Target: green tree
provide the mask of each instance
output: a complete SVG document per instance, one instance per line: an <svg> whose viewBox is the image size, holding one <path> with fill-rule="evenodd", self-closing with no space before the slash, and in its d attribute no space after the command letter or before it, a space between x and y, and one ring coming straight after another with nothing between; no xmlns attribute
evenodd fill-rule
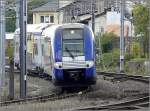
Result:
<svg viewBox="0 0 150 111"><path fill-rule="evenodd" d="M138 4L134 6L133 13L133 21L134 19L133 23L135 28L135 33L136 35L140 35L142 37L142 41L141 41L143 45L143 54L145 55L143 55L145 58L148 53L148 31L147 27L148 29L149 18L148 9L145 5L141 4Z"/></svg>
<svg viewBox="0 0 150 111"><path fill-rule="evenodd" d="M115 34L111 33L106 33L102 34L102 35L97 37L97 40L100 36L100 40L101 44L100 42L102 48L102 52L105 53L106 53L112 50L113 48L113 43L115 38L117 38Z"/></svg>
<svg viewBox="0 0 150 111"><path fill-rule="evenodd" d="M15 16L16 17L15 11L10 9L6 11L6 32L14 32L15 30L15 26L16 20Z"/></svg>
<svg viewBox="0 0 150 111"><path fill-rule="evenodd" d="M16 18L14 17L16 17L16 13L15 10L11 9L9 9L9 6L13 4L14 6L15 0L6 0L7 4L6 4L8 8L7 7L6 14L6 32L14 32L16 27L15 26L16 22ZM33 20L32 15L32 9L36 8L48 2L50 0L28 0L28 23L32 24L30 23L32 23L32 18Z"/></svg>

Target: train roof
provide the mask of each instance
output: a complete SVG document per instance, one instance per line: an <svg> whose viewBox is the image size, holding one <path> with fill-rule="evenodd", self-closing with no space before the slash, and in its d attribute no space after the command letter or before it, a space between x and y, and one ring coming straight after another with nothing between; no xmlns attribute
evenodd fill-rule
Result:
<svg viewBox="0 0 150 111"><path fill-rule="evenodd" d="M60 27L65 28L84 28L85 24L77 23L68 23L60 25Z"/></svg>
<svg viewBox="0 0 150 111"><path fill-rule="evenodd" d="M41 24L27 24L27 32L30 33L38 33L39 32L40 33L41 32L46 28L52 25L55 25L53 24L47 23L43 23ZM20 32L20 28L16 29L15 33L19 33Z"/></svg>
<svg viewBox="0 0 150 111"><path fill-rule="evenodd" d="M14 33L6 33L5 35L5 39L8 40L10 40L14 38Z"/></svg>
<svg viewBox="0 0 150 111"><path fill-rule="evenodd" d="M47 27L43 32L43 34L49 36L49 37L53 37L52 33L53 34L54 34L56 29L59 28L84 28L85 25L80 23L68 23L64 24L54 25L50 27ZM50 32L51 32L51 33L50 34Z"/></svg>

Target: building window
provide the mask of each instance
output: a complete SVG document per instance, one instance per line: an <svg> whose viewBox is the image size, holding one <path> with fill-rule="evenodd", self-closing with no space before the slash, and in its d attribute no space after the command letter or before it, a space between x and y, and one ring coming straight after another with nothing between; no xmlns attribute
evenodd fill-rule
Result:
<svg viewBox="0 0 150 111"><path fill-rule="evenodd" d="M43 23L54 23L54 16L41 16L40 18L40 22Z"/></svg>
<svg viewBox="0 0 150 111"><path fill-rule="evenodd" d="M45 23L49 23L49 16L45 16Z"/></svg>
<svg viewBox="0 0 150 111"><path fill-rule="evenodd" d="M41 16L40 18L40 22L43 23L44 23L44 16Z"/></svg>
<svg viewBox="0 0 150 111"><path fill-rule="evenodd" d="M104 31L104 27L101 27L101 33L105 32Z"/></svg>
<svg viewBox="0 0 150 111"><path fill-rule="evenodd" d="M54 23L54 16L50 16L50 23Z"/></svg>

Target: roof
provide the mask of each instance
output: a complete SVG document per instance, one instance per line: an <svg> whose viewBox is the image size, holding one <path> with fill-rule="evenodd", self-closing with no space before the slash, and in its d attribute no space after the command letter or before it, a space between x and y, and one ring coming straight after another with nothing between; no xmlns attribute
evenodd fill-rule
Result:
<svg viewBox="0 0 150 111"><path fill-rule="evenodd" d="M78 3L80 1L74 1L70 3L68 3L68 4L64 6L59 8L58 10L62 10L67 7L75 5L75 3Z"/></svg>
<svg viewBox="0 0 150 111"><path fill-rule="evenodd" d="M58 7L58 1L56 0L51 0L51 1L39 7L32 10L32 12L53 12L57 11Z"/></svg>
<svg viewBox="0 0 150 111"><path fill-rule="evenodd" d="M27 32L30 33L38 33L42 32L43 29L51 25L53 25L53 23L42 23L40 24L28 24L27 27ZM16 29L15 33L19 33L20 29L18 29L20 28Z"/></svg>
<svg viewBox="0 0 150 111"><path fill-rule="evenodd" d="M87 21L91 20L91 14L83 14L85 15L80 15L79 18L79 22ZM101 16L106 15L106 12L101 12L103 13L99 13L95 14L95 18L97 18Z"/></svg>

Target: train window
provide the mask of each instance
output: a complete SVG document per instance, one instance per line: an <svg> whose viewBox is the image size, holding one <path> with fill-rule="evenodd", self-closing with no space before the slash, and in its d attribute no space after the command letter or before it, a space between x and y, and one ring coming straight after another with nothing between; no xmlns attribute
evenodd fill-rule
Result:
<svg viewBox="0 0 150 111"><path fill-rule="evenodd" d="M44 56L44 44L42 44L41 48L42 46L42 56Z"/></svg>
<svg viewBox="0 0 150 111"><path fill-rule="evenodd" d="M81 29L67 29L63 31L63 39L83 39L83 30Z"/></svg>
<svg viewBox="0 0 150 111"><path fill-rule="evenodd" d="M27 33L27 40L31 40L31 35L32 37L31 33Z"/></svg>
<svg viewBox="0 0 150 111"><path fill-rule="evenodd" d="M65 31L64 29L63 36L63 56L67 57L69 56L74 57L79 56L83 56L84 52L83 54L83 41L84 43L83 38L83 30L81 29L66 29Z"/></svg>
<svg viewBox="0 0 150 111"><path fill-rule="evenodd" d="M37 44L34 44L34 54L37 55L38 55L38 49Z"/></svg>
<svg viewBox="0 0 150 111"><path fill-rule="evenodd" d="M19 53L19 44L20 43L16 42L16 52Z"/></svg>
<svg viewBox="0 0 150 111"><path fill-rule="evenodd" d="M44 56L50 56L50 40L47 38L45 38L44 49Z"/></svg>

